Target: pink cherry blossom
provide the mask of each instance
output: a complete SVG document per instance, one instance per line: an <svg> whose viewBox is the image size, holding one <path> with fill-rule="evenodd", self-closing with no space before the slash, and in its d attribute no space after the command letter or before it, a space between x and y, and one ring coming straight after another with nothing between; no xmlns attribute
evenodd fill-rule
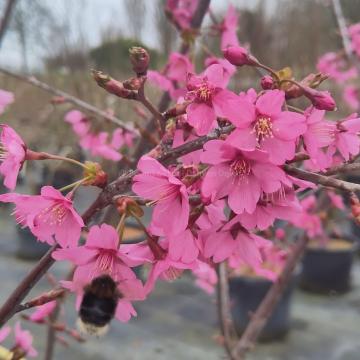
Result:
<svg viewBox="0 0 360 360"><path fill-rule="evenodd" d="M218 64L213 64L206 69L202 75L189 74L187 85L188 90L185 99L192 102L187 108L188 121L190 125L194 127L198 135L205 135L212 129L216 127L216 116L224 117L232 121L237 118L241 104L239 97L230 91L224 88L228 80L224 75L224 68Z"/></svg>
<svg viewBox="0 0 360 360"><path fill-rule="evenodd" d="M167 0L165 10L171 14L177 25L179 27L183 30L188 29L191 27L190 23L193 15L197 7L198 0Z"/></svg>
<svg viewBox="0 0 360 360"><path fill-rule="evenodd" d="M25 352L26 356L32 357L36 357L38 354L36 350L32 345L33 340L33 336L31 335L30 331L26 330L23 330L21 327L20 322L16 322L14 329L15 333L15 346L18 347Z"/></svg>
<svg viewBox="0 0 360 360"><path fill-rule="evenodd" d="M259 246L263 240L267 245L268 241L249 232L242 227L237 218L235 218L219 227L213 229L206 238L202 239L205 241L204 248L204 255L206 258L210 258L216 263L232 258L231 266L242 263L247 265L254 269L260 267L263 260Z"/></svg>
<svg viewBox="0 0 360 360"><path fill-rule="evenodd" d="M37 306L35 311L30 315L29 320L34 321L32 322L40 323L44 320L51 314L52 314L55 309L57 304L57 300L54 300L39 306Z"/></svg>
<svg viewBox="0 0 360 360"><path fill-rule="evenodd" d="M213 140L204 145L204 152L202 155L202 162L213 165L207 172L204 178L202 186L202 192L203 196L211 199L211 201L217 200L228 196L228 202L230 207L235 213L239 214L244 212L253 213L257 203L263 193L273 193L280 189L283 185L291 186L291 182L287 178L282 169L268 162L266 154L260 151L247 152L241 151L226 142L219 140Z"/></svg>
<svg viewBox="0 0 360 360"><path fill-rule="evenodd" d="M357 71L355 67L348 68L347 62L342 59L339 55L333 52L329 52L320 57L317 64L317 69L324 74L325 74L334 79L338 83L342 83L348 80L357 76Z"/></svg>
<svg viewBox="0 0 360 360"><path fill-rule="evenodd" d="M360 91L358 87L352 85L348 85L344 87L343 96L344 101L354 110L358 110L360 107Z"/></svg>
<svg viewBox="0 0 360 360"><path fill-rule="evenodd" d="M10 104L14 102L14 94L11 92L10 92L0 89L0 114L2 114L5 110L6 107Z"/></svg>
<svg viewBox="0 0 360 360"><path fill-rule="evenodd" d="M18 174L25 160L26 156L26 146L24 142L18 134L9 126L4 124L0 124L1 131L0 140L0 174L4 176L4 185L12 191L16 186Z"/></svg>
<svg viewBox="0 0 360 360"><path fill-rule="evenodd" d="M74 133L80 137L84 136L88 133L90 128L90 124L88 120L85 115L81 112L77 110L70 110L65 116L65 121L71 124L73 129Z"/></svg>
<svg viewBox="0 0 360 360"><path fill-rule="evenodd" d="M175 130L172 147L174 148L184 144L190 141L197 139L198 137L191 132L187 134L184 129L178 129L176 130ZM202 153L202 149L199 149L194 151L179 158L184 165L198 164L200 162L200 158Z"/></svg>
<svg viewBox="0 0 360 360"><path fill-rule="evenodd" d="M351 155L354 156L358 155L360 148L360 141L359 137L360 129L360 119L356 113L354 113L345 119L337 123L337 131L335 137L334 145L331 147L336 147L339 152L343 158L347 161L349 160Z"/></svg>
<svg viewBox="0 0 360 360"><path fill-rule="evenodd" d="M290 222L297 227L305 230L307 234L310 238L323 235L324 231L319 215L314 212L316 206L317 200L315 196L311 195L301 201L301 203L303 210L301 214L297 217L293 218Z"/></svg>
<svg viewBox="0 0 360 360"><path fill-rule="evenodd" d="M199 227L201 229L205 230L210 229L214 226L221 224L226 218L224 212L225 203L224 200L218 200L206 206L205 206L204 210L200 216L197 220L196 223Z"/></svg>
<svg viewBox="0 0 360 360"><path fill-rule="evenodd" d="M227 60L222 58L218 58L213 56L210 56L205 59L205 66L208 67L214 64L217 64L222 66L224 71L223 73L224 81L224 86L227 86L231 78L236 71L236 67L233 65Z"/></svg>
<svg viewBox="0 0 360 360"><path fill-rule="evenodd" d="M122 154L114 147L114 143L110 143L108 139L109 135L107 132L102 132L95 134L89 133L81 138L80 144L84 149L89 150L92 156L99 156L109 160L118 161L122 159Z"/></svg>
<svg viewBox="0 0 360 360"><path fill-rule="evenodd" d="M282 111L282 107L285 101L285 95L283 91L277 90L269 90L259 97L255 104L242 98L242 111L238 111L236 120L234 123L237 127L228 137L227 142L241 150L251 151L257 148L266 151L269 155L270 162L280 165L294 157L296 143L298 139L306 130L306 126L305 117L301 114L288 111Z"/></svg>
<svg viewBox="0 0 360 360"><path fill-rule="evenodd" d="M84 283L90 283L94 278L104 274L111 276L116 281L130 279L135 279L136 275L130 268L144 263L142 259L133 258L120 247L118 250L119 236L115 228L107 224L103 224L99 226L92 226L87 236L86 243L81 246L56 250L53 254L53 258L57 260L67 260L77 266L74 275L74 279L82 281Z"/></svg>
<svg viewBox="0 0 360 360"><path fill-rule="evenodd" d="M165 72L166 76L172 81L176 81L180 84L185 84L187 79L187 74L194 71L194 66L190 60L188 56L176 52L172 52L169 57L169 61L166 67Z"/></svg>
<svg viewBox="0 0 360 360"><path fill-rule="evenodd" d="M166 234L177 235L186 229L188 223L189 213L189 203L187 190L185 185L178 179L167 169L161 165L158 161L148 156L144 156L139 160L138 167L140 173L134 177L134 181L132 189L136 194L146 199L152 200L155 205L152 220L153 225L163 230Z"/></svg>
<svg viewBox="0 0 360 360"><path fill-rule="evenodd" d="M0 329L0 343L1 343L7 338L11 331L11 330L10 326L5 326Z"/></svg>
<svg viewBox="0 0 360 360"><path fill-rule="evenodd" d="M198 266L194 269L192 271L196 279L195 283L198 286L202 289L209 294L213 294L215 291L215 287L218 281L217 273L216 273L215 269L208 264L204 262L200 261L198 261Z"/></svg>
<svg viewBox="0 0 360 360"><path fill-rule="evenodd" d="M158 278L169 281L172 281L176 279L181 275L184 270L189 269L194 269L198 266L196 260L189 262L190 259L184 259L187 261L183 261L181 257L177 256L175 260L169 250L169 239L163 238L157 243L152 245L154 254L154 257L152 266L146 282L145 287L146 294L150 293L153 289ZM181 241L181 238L178 238L177 241Z"/></svg>
<svg viewBox="0 0 360 360"><path fill-rule="evenodd" d="M282 189L278 193L272 194L269 197L265 196L261 199L259 201L254 212L250 214L245 212L236 216L240 222L248 231L256 228L260 230L265 230L274 224L275 219L278 219L290 221L300 215L302 211L302 208L293 190L291 189L286 192Z"/></svg>
<svg viewBox="0 0 360 360"><path fill-rule="evenodd" d="M75 246L79 240L81 229L84 225L82 218L81 218L73 207L73 202L70 196L63 196L61 192L50 186L44 186L41 190L41 195L23 195L15 193L2 194L0 197L0 202L13 202L15 206L14 214L17 222L23 226L28 226L32 233L37 237L39 241L54 244L54 238L62 247Z"/></svg>
<svg viewBox="0 0 360 360"><path fill-rule="evenodd" d="M238 20L238 16L236 10L231 4L228 8L227 12L223 21L221 25L221 49L224 49L229 46L238 46L239 42L237 36Z"/></svg>

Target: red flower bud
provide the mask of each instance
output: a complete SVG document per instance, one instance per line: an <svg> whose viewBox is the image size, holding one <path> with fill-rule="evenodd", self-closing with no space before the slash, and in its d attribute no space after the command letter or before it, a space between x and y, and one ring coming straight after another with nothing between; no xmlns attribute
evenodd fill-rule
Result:
<svg viewBox="0 0 360 360"><path fill-rule="evenodd" d="M132 62L134 72L139 76L146 75L149 66L150 58L149 54L148 53L144 48L140 47L133 47L129 49L130 58L131 64Z"/></svg>
<svg viewBox="0 0 360 360"><path fill-rule="evenodd" d="M314 106L315 107L320 110L332 111L336 110L336 104L329 91L320 91L313 89L309 87L303 87L304 93L305 96L311 101Z"/></svg>
<svg viewBox="0 0 360 360"><path fill-rule="evenodd" d="M248 50L242 47L238 46L230 46L225 49L223 49L223 54L225 58L226 59L232 64L236 66L240 66L247 65L252 66L257 64L258 63L257 59L250 54L249 54Z"/></svg>
<svg viewBox="0 0 360 360"><path fill-rule="evenodd" d="M92 70L93 77L99 86L103 88L110 93L122 98L131 99L135 99L137 95L137 92L133 90L127 89L123 86L123 83L112 78L108 75L103 73L103 72L95 70Z"/></svg>
<svg viewBox="0 0 360 360"><path fill-rule="evenodd" d="M270 75L266 75L261 78L261 85L264 90L268 90L272 89L274 85L274 81L272 77Z"/></svg>

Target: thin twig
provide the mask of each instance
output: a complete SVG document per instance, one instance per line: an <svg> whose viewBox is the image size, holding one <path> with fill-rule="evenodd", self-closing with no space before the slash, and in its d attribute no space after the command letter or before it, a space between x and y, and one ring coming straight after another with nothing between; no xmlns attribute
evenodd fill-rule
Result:
<svg viewBox="0 0 360 360"><path fill-rule="evenodd" d="M227 263L223 262L218 265L218 276L217 299L218 311L219 315L221 331L224 338L224 346L231 360L236 360L232 355L232 350L234 343L234 339L236 339L236 333L234 325L232 319L230 308L230 304L228 282L228 278L227 273L226 264Z"/></svg>
<svg viewBox="0 0 360 360"><path fill-rule="evenodd" d="M298 240L290 253L283 270L279 277L273 284L267 293L265 297L253 315L243 334L233 350L232 353L233 358L237 360L243 360L247 352L252 349L261 331L266 324L272 313L276 305L280 299L290 280L294 269L301 257L309 239L305 236L301 236Z"/></svg>
<svg viewBox="0 0 360 360"><path fill-rule="evenodd" d="M12 13L15 8L16 2L18 0L8 0L5 7L4 14L1 20L0 27L0 46L1 46L4 36L8 28L8 25L11 18Z"/></svg>
<svg viewBox="0 0 360 360"><path fill-rule="evenodd" d="M353 172L358 171L360 170L360 163L352 163L348 164L344 164L335 166L329 169L325 172L324 171L324 175L330 176L331 175L341 174Z"/></svg>
<svg viewBox="0 0 360 360"><path fill-rule="evenodd" d="M103 118L115 124L124 130L131 132L137 132L132 125L126 124L116 117L90 104L67 93L63 91L49 85L39 80L33 76L29 76L21 75L6 69L0 67L0 72L6 75L28 83L45 91L64 98L67 101L83 109L92 114Z"/></svg>
<svg viewBox="0 0 360 360"><path fill-rule="evenodd" d="M328 176L299 169L291 166L285 165L284 168L289 174L300 179L309 181L319 185L335 188L345 191L350 192L360 191L360 184L357 184L341 180Z"/></svg>

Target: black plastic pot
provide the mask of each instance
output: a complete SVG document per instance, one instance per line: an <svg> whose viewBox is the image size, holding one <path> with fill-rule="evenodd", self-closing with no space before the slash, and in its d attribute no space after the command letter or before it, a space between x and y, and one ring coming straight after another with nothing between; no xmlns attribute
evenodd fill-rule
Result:
<svg viewBox="0 0 360 360"><path fill-rule="evenodd" d="M36 238L31 232L28 228L17 227L16 230L17 230L18 248L17 246L16 256L22 259L27 260L38 260L47 252L50 247L48 244L39 242Z"/></svg>
<svg viewBox="0 0 360 360"><path fill-rule="evenodd" d="M357 246L353 245L351 247L343 249L309 248L306 249L302 262L302 268L300 276L300 287L305 290L316 293L323 294L339 294L344 293L350 290L351 270L354 254Z"/></svg>
<svg viewBox="0 0 360 360"><path fill-rule="evenodd" d="M253 278L245 277L236 277L229 279L229 284L231 304L231 309L235 327L239 335L243 333L251 317L251 313L255 312L257 308L265 296L273 282L263 278ZM286 335L290 328L290 305L295 282L295 276L286 289L277 305L268 322L260 334L259 340L264 341L268 341L280 339Z"/></svg>

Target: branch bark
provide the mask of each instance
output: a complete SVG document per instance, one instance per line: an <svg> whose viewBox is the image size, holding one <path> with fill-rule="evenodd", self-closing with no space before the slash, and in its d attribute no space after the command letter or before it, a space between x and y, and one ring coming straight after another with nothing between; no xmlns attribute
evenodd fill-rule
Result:
<svg viewBox="0 0 360 360"><path fill-rule="evenodd" d="M225 262L221 262L218 267L218 276L217 299L218 310L221 330L224 338L224 346L231 360L236 360L232 354L232 349L234 344L234 340L236 337L236 333L232 318L230 307L229 292L227 271Z"/></svg>
<svg viewBox="0 0 360 360"><path fill-rule="evenodd" d="M18 74L12 71L0 68L0 72L6 75L30 84L54 95L62 97L67 101L88 112L94 115L98 116L107 120L115 124L119 127L129 132L136 132L135 128L131 124L126 124L122 121L116 117L90 104L67 93L63 91L49 85L39 80L33 76L27 76Z"/></svg>
<svg viewBox="0 0 360 360"><path fill-rule="evenodd" d="M232 351L233 358L237 360L244 360L246 354L254 345L261 331L266 324L279 300L290 280L294 269L301 257L304 251L308 241L308 237L304 236L299 238L288 258L284 268L278 279L273 284L254 314L240 339Z"/></svg>
<svg viewBox="0 0 360 360"><path fill-rule="evenodd" d="M11 18L12 13L15 8L16 2L18 0L8 0L6 4L4 14L1 20L0 27L0 47L2 44L2 42L7 29Z"/></svg>
<svg viewBox="0 0 360 360"><path fill-rule="evenodd" d="M299 169L291 166L285 165L284 168L288 174L289 174L300 179L305 180L321 185L329 187L337 188L337 189L349 192L353 192L360 191L360 184L357 184L341 180L328 176Z"/></svg>

